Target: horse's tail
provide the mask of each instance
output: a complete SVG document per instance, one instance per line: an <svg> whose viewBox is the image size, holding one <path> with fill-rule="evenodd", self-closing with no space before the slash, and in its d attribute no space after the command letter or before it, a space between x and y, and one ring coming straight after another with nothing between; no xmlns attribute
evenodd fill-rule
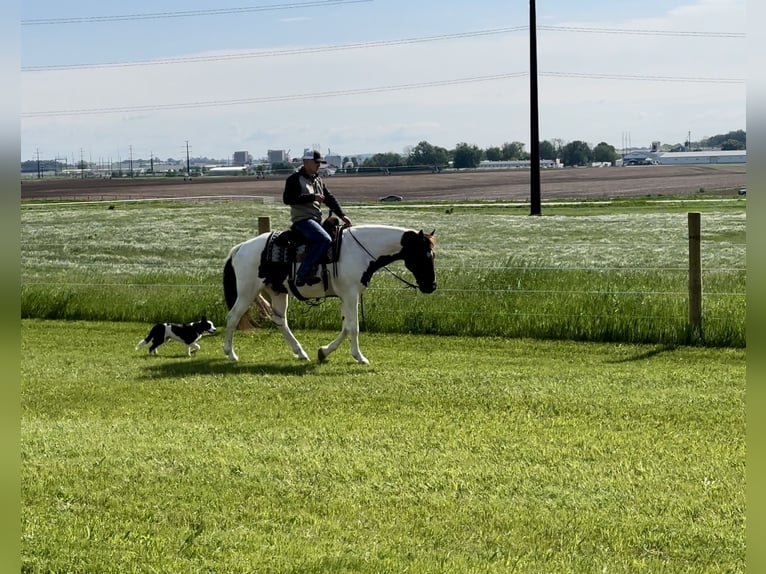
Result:
<svg viewBox="0 0 766 574"><path fill-rule="evenodd" d="M232 309L238 297L236 273L233 266L233 257L235 256L239 246L232 249L224 264L223 275L223 281L224 295L228 311ZM265 319L271 320L273 314L272 309L270 304L262 295L258 294L255 301L259 308L260 315ZM250 330L254 329L254 325L247 311L240 320L238 327L242 330Z"/></svg>
<svg viewBox="0 0 766 574"><path fill-rule="evenodd" d="M227 309L231 310L235 303L238 296L236 280L236 274L234 270L232 261L235 251L233 250L226 259L223 271L223 283L224 293Z"/></svg>

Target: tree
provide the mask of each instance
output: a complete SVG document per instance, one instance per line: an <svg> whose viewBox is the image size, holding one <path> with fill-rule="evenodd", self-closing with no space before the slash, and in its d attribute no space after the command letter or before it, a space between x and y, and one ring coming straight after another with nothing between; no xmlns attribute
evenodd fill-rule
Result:
<svg viewBox="0 0 766 574"><path fill-rule="evenodd" d="M409 165L424 165L437 167L441 167L447 165L449 160L448 151L444 148L432 145L426 141L420 141L412 150L407 161Z"/></svg>
<svg viewBox="0 0 766 574"><path fill-rule="evenodd" d="M279 174L290 174L295 171L295 167L291 163L287 162L278 162L271 164L271 169L272 173Z"/></svg>
<svg viewBox="0 0 766 574"><path fill-rule="evenodd" d="M541 141L539 144L540 159L551 160L557 160L557 151L554 145L551 141Z"/></svg>
<svg viewBox="0 0 766 574"><path fill-rule="evenodd" d="M592 160L592 151L586 142L576 140L565 145L561 151L561 159L565 166L582 166L590 164Z"/></svg>
<svg viewBox="0 0 766 574"><path fill-rule="evenodd" d="M398 153L388 152L386 153L380 153L376 154L364 161L363 167L394 167L405 164L402 158Z"/></svg>
<svg viewBox="0 0 766 574"><path fill-rule="evenodd" d="M701 140L700 145L706 147L721 147L723 150L723 144L728 142L730 140L734 140L742 144L742 147L733 149L746 149L746 132L743 130L734 130L736 131L731 131L725 134L720 134Z"/></svg>
<svg viewBox="0 0 766 574"><path fill-rule="evenodd" d="M619 156L613 146L605 142L601 142L595 146L592 153L592 161L597 162L608 162L613 164Z"/></svg>
<svg viewBox="0 0 766 574"><path fill-rule="evenodd" d="M745 149L745 145L741 141L734 139L730 139L720 144L721 150L741 150Z"/></svg>
<svg viewBox="0 0 766 574"><path fill-rule="evenodd" d="M529 155L524 150L524 144L521 142L513 142L509 143L507 142L503 144L501 158L503 160L514 160L529 159Z"/></svg>
<svg viewBox="0 0 766 574"><path fill-rule="evenodd" d="M560 138L554 138L550 140L553 145L556 152L556 158L561 159L562 157L562 152L564 145L564 140Z"/></svg>
<svg viewBox="0 0 766 574"><path fill-rule="evenodd" d="M490 147L485 149L484 153L487 160L492 161L498 161L502 159L502 150L498 147Z"/></svg>
<svg viewBox="0 0 766 574"><path fill-rule="evenodd" d="M483 151L475 145L464 143L458 143L454 152L453 166L457 169L464 168L474 168L478 166L481 160L483 153Z"/></svg>

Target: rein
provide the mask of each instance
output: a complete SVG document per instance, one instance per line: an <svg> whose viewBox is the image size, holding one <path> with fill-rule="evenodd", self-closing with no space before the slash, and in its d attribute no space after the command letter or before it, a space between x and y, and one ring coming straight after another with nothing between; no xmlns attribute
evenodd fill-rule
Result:
<svg viewBox="0 0 766 574"><path fill-rule="evenodd" d="M385 270L398 280L406 285L407 287L417 289L417 285L412 283L401 277L389 269L387 265L397 260L403 259L402 252L392 255L384 255L377 258L365 247L351 231L349 227L349 233L354 240L373 261L362 276L361 282L366 285L374 272L381 268Z"/></svg>

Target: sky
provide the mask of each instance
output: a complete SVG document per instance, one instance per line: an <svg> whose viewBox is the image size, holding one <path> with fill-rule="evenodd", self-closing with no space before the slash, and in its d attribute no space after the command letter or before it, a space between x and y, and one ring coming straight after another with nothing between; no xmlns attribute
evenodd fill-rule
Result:
<svg viewBox="0 0 766 574"><path fill-rule="evenodd" d="M402 154L422 141L449 149L463 142L483 148L519 141L530 147L529 1L277 0L225 1L213 8L198 0L120 4L74 0L66 3L38 0L21 6L21 159L61 159L100 162L157 157L161 159L195 157L230 159L235 151L246 150L258 160L274 148L298 157L307 147L342 156L392 152ZM646 0L639 2L541 0L536 3L539 139L611 144L617 149L698 140L746 127L746 0Z"/></svg>

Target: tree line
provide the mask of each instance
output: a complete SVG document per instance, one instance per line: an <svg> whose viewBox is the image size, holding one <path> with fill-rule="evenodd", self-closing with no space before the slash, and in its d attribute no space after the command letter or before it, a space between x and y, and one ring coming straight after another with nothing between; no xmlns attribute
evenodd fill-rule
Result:
<svg viewBox="0 0 766 574"><path fill-rule="evenodd" d="M482 149L475 145L461 142L452 150L433 145L426 141L422 141L401 155L393 152L375 154L357 165L366 168L386 168L390 169L402 166L424 166L443 167L449 165L457 169L477 167L482 161L530 160L530 154L526 151L524 143L515 141ZM557 160L565 166L583 166L598 162L613 163L623 155L613 146L603 141L592 147L581 139L565 143L562 139L552 139L539 142L539 154L541 160ZM667 151L700 150L704 148L718 148L724 150L746 149L746 131L737 130L703 139L698 143L687 142L683 144L665 145L654 151ZM344 162L350 158L344 158Z"/></svg>
<svg viewBox="0 0 766 574"><path fill-rule="evenodd" d="M424 169L435 171L449 166L458 169L478 167L481 161L530 160L530 155L525 149L525 144L517 141L505 143L501 146L493 146L483 149L473 144L460 142L451 150L422 141L416 145L408 148L401 154L392 152L378 153L362 161L353 156L343 157L341 169L351 164L356 169L382 169L398 171ZM579 140L568 142L556 138L539 142L540 160L557 160L565 166L583 166L598 162L613 163L623 155L613 146L603 141L592 147L586 142ZM702 139L697 143L688 142L666 145L654 151L678 151L716 148L724 150L746 150L746 131L736 130ZM21 161L21 173L32 173L36 171L59 171L61 167L57 160ZM286 164L272 167L272 172L278 167L290 172L293 165ZM88 169L86 162L78 162L75 169ZM176 160L168 159L170 163Z"/></svg>

